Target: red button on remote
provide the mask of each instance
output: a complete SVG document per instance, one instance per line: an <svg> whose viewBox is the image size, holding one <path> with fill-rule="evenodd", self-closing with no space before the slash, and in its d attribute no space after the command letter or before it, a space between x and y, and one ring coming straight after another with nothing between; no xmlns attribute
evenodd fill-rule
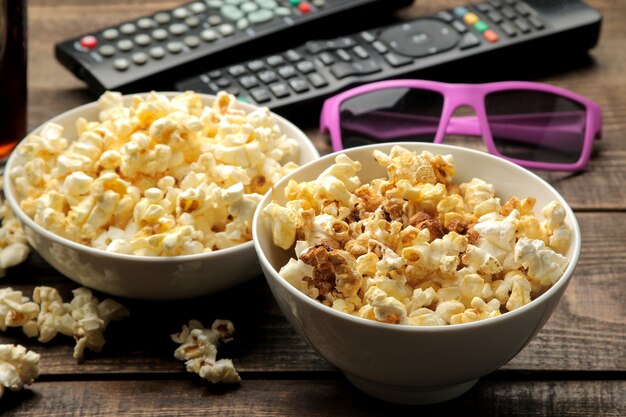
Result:
<svg viewBox="0 0 626 417"><path fill-rule="evenodd" d="M497 42L499 39L499 38L498 34L494 31L490 29L489 29L482 33L484 37L488 42L493 43Z"/></svg>
<svg viewBox="0 0 626 417"><path fill-rule="evenodd" d="M311 6L309 3L303 2L298 5L298 9L303 13L309 13L311 10Z"/></svg>
<svg viewBox="0 0 626 417"><path fill-rule="evenodd" d="M96 47L98 43L97 39L94 36L89 35L82 37L80 40L80 45L85 48L87 49L91 49Z"/></svg>

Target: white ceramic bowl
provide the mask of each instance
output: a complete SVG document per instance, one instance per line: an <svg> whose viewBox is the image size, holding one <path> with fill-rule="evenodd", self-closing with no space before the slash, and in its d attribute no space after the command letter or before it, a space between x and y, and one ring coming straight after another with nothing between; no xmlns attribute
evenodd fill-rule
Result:
<svg viewBox="0 0 626 417"><path fill-rule="evenodd" d="M235 286L261 274L252 241L233 247L205 254L170 257L155 257L115 254L92 248L69 240L52 233L38 225L20 209L9 174L12 168L23 162L17 152L13 152L6 165L4 180L4 192L11 208L23 224L28 241L43 258L62 274L82 285L113 295L141 299L177 299L201 296ZM62 125L65 130L65 137L70 141L76 139L75 121L80 117L97 121L98 113L97 103L93 102L65 112L55 117L33 131L38 132L46 123L53 122ZM300 145L300 153L295 162L303 164L319 158L319 153L305 134L286 119L274 114L283 132L288 136L295 138ZM252 111L258 107L245 103L237 103L243 110ZM203 102L210 105L214 96L202 95ZM129 105L132 95L123 97L125 105ZM170 97L178 93L162 93Z"/></svg>
<svg viewBox="0 0 626 417"><path fill-rule="evenodd" d="M580 231L572 210L562 197L550 185L534 174L516 165L485 153L453 146L418 143L401 143L400 145L413 151L427 150L433 153L451 154L455 157L456 174L453 180L458 183L477 177L495 185L497 194L505 199L514 194L520 197L533 196L537 198L536 209L553 200L560 201L567 213L567 221L572 231L572 242L568 254L569 264L560 280L546 292L526 306L494 318L472 323L451 326L419 327L378 323L336 311L308 297L279 276L277 272L293 254L293 250L285 251L273 245L268 222L261 217L261 210L275 197L280 204L285 202L283 191L288 180L307 181L314 179L334 161L335 154L325 156L294 171L278 183L273 195L266 195L257 208L253 223L253 240L267 281L284 314L299 333L318 353L341 370L354 385L370 395L388 401L409 404L421 404L445 401L466 392L483 376L497 369L513 358L537 333L549 318L566 288L578 260L581 242ZM353 159L361 162L363 167L359 174L363 182L380 177L386 177L386 171L372 159L372 150L378 149L387 153L394 144L384 144L350 149L344 152Z"/></svg>

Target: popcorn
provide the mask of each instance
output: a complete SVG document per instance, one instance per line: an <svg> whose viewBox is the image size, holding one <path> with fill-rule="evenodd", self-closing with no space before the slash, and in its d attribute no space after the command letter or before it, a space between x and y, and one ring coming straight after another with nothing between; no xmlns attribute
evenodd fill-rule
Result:
<svg viewBox="0 0 626 417"><path fill-rule="evenodd" d="M59 333L69 336L73 336L74 321L71 316L71 309L70 305L64 302L56 289L49 287L42 286L34 288L33 299L40 307L39 314L37 318L38 335L38 340L43 343L50 341Z"/></svg>
<svg viewBox="0 0 626 417"><path fill-rule="evenodd" d="M203 106L199 95L191 92L182 93L170 99L154 92L143 98L136 96L128 107L124 107L120 93L107 92L99 100L99 121L76 120L78 137L69 145L60 125L50 124L25 139L16 151L25 162L10 172L23 210L39 225L68 239L110 252L150 256L172 256L196 254L231 247L251 240L252 217L261 197L274 183L298 166L290 161L298 157L298 141L285 135L267 108L260 108L248 114L237 108L235 97L221 92L211 107ZM345 196L355 187L350 185L352 167L334 168L343 180L333 175L328 180L328 193L333 196L342 188ZM25 245L9 247L5 257L0 252L0 269L17 263L26 256Z"/></svg>
<svg viewBox="0 0 626 417"><path fill-rule="evenodd" d="M40 355L32 351L27 351L26 348L20 345L0 344L0 398L3 396L5 388L16 391L23 389L24 385L31 385L39 375L39 367Z"/></svg>
<svg viewBox="0 0 626 417"><path fill-rule="evenodd" d="M269 223L274 244L286 250L295 249L295 255L279 270L279 275L308 296L338 311L367 319L386 323L422 326L454 325L488 319L524 306L552 285L562 276L568 261L563 255L570 243L570 231L565 219L565 212L558 202L551 202L542 209L543 222L533 212L536 199L511 197L502 205L493 185L477 178L462 184L453 184L454 162L450 155L418 154L396 146L388 153L373 151L373 158L387 170L388 178L378 178L364 184L358 176L361 165L343 154L315 180L299 183L290 180L284 191L287 202L283 205L273 201L263 209L263 218Z"/></svg>
<svg viewBox="0 0 626 417"><path fill-rule="evenodd" d="M3 224L0 228L0 278L4 277L6 273L6 269L19 264L26 260L30 251L22 225L10 209L7 202L0 199L0 220ZM0 183L2 183L2 176L0 176Z"/></svg>
<svg viewBox="0 0 626 417"><path fill-rule="evenodd" d="M183 325L182 332L171 335L172 341L181 344L175 351L174 356L185 363L188 372L196 373L201 377L215 384L219 382L228 383L236 383L242 381L230 359L224 359L216 360L217 352L220 342L226 343L232 340L234 329L232 322L225 320L215 320L210 329L206 329L198 320L190 320L188 325Z"/></svg>
<svg viewBox="0 0 626 417"><path fill-rule="evenodd" d="M22 295L22 292L14 290L10 287L0 289L0 330L5 332L8 327L22 327L23 332L29 337L33 337L37 335L37 325L35 321L39 313L39 306L35 303L30 301L28 297Z"/></svg>

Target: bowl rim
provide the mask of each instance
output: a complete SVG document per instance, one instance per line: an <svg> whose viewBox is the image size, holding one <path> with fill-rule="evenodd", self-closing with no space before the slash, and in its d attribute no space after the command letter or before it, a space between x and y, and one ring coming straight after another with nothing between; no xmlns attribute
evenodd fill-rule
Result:
<svg viewBox="0 0 626 417"><path fill-rule="evenodd" d="M34 222L21 208L16 198L10 174L13 162L17 159L16 150L23 144L22 139L11 153L4 167L3 185L5 198L10 208L23 224L49 240L73 249L86 252L96 256L119 259L129 261L160 263L180 260L185 262L214 257L221 254L225 255L250 250L253 246L252 240L226 248L198 254L167 256L152 256L114 253L82 244L53 233ZM76 119L81 116L75 115L98 107L98 99L67 110L42 123L27 134L24 139L33 134L38 133L49 123L56 123L61 119L73 117ZM315 160L320 158L319 152L305 132L287 119L269 109L272 116L298 134L303 139L299 145L306 148ZM126 94L122 95L122 99L127 106L126 102L136 96L145 97L153 93L164 95L169 98L184 94L186 91L159 91L154 90L145 92ZM237 106L243 106L243 109L250 112L268 106L260 106L237 100ZM217 95L194 93L200 96L203 101L208 100L211 104ZM74 138L70 143L78 138Z"/></svg>
<svg viewBox="0 0 626 417"><path fill-rule="evenodd" d="M340 154L346 153L349 157L352 152L371 149L390 148L397 145L402 146L407 144L431 147L436 149L466 152L507 166L524 175L529 175L538 181L556 196L566 212L566 217L570 218L572 229L572 235L573 255L562 275L549 289L527 304L519 308L494 317L473 322L452 325L420 326L404 324L392 324L380 322L356 316L336 310L310 298L281 277L268 260L260 243L258 232L262 210L270 201L272 193L267 193L260 202L253 217L252 231L253 241L258 258L263 268L265 277L269 280L265 271L269 271L271 278L299 300L324 314L329 314L338 319L344 319L357 325L387 331L430 333L449 332L483 327L497 324L514 318L545 303L563 287L567 286L572 277L580 256L582 240L579 224L572 209L563 196L546 181L531 171L509 161L481 151L452 145L417 142L389 142L382 144L375 144L346 149L323 156L302 166L287 175L277 182L273 187L280 187L300 171L317 164L322 164Z"/></svg>

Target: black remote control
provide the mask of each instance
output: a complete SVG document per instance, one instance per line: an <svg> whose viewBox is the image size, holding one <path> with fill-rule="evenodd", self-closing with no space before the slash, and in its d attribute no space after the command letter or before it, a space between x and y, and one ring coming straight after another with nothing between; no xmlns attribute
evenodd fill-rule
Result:
<svg viewBox="0 0 626 417"><path fill-rule="evenodd" d="M317 101L336 93L352 85L392 78L405 77L416 72L471 57L481 56L481 65L487 66L498 51L520 52L530 60L540 56L540 52L546 53L568 49L586 51L596 45L599 36L601 16L598 12L578 0L489 0L440 12L436 14L332 39L309 41L299 47L203 73L177 83L176 90L191 90L213 94L220 90L228 90L243 100L279 109L298 104Z"/></svg>
<svg viewBox="0 0 626 417"><path fill-rule="evenodd" d="M97 95L105 90L117 90L126 92L172 88L172 82L197 73L199 68L217 67L216 63L236 62L252 53L268 53L272 50L282 50L291 43L295 46L313 37L311 32L322 27L325 33L339 21L361 21L387 15L392 11L410 4L412 0L200 0L169 10L165 10L58 43L55 49L56 57L64 66L86 82Z"/></svg>

